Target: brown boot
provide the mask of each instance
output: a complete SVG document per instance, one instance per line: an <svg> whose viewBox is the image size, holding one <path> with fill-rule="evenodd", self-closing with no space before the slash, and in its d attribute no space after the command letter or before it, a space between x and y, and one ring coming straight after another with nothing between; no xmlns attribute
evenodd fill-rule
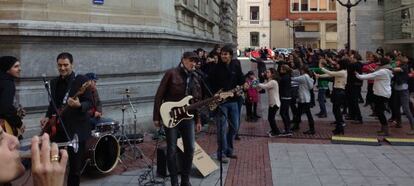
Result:
<svg viewBox="0 0 414 186"><path fill-rule="evenodd" d="M377 132L377 135L380 136L389 136L388 126L382 125L381 126L381 130Z"/></svg>

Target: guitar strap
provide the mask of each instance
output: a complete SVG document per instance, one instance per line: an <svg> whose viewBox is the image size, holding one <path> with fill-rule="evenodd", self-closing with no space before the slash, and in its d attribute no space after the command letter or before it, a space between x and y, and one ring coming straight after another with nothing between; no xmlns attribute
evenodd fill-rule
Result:
<svg viewBox="0 0 414 186"><path fill-rule="evenodd" d="M62 105L66 105L67 101L69 97L69 94L71 90L73 83L77 76L76 72L73 77L69 83L68 89L67 92L66 92L64 97L62 101Z"/></svg>
<svg viewBox="0 0 414 186"><path fill-rule="evenodd" d="M186 76L186 84L185 93L186 97L188 95L192 95L193 81L193 74L185 68L183 64L181 62L180 65L180 69L181 67L184 72L185 72Z"/></svg>

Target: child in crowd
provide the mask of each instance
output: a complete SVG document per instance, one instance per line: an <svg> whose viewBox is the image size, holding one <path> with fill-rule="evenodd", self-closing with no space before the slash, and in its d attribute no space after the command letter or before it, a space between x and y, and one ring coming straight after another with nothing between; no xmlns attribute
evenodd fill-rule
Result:
<svg viewBox="0 0 414 186"><path fill-rule="evenodd" d="M259 82L256 77L253 71L249 71L246 75L246 80L245 84L246 90L246 97L245 101L246 105L246 121L251 122L255 122L261 117L257 115L258 91L256 88Z"/></svg>

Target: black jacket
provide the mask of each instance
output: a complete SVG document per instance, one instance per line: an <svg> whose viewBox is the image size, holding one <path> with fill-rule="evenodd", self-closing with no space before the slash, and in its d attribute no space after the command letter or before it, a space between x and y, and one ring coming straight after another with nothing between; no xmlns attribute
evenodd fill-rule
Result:
<svg viewBox="0 0 414 186"><path fill-rule="evenodd" d="M89 118L88 111L92 106L92 95L89 87L84 93L78 97L81 104L81 108L72 108L68 106L66 110L62 114L62 119L65 127L68 133L70 138L72 139L75 133L79 136L79 141L84 141L90 136L91 132L91 126L89 123ZM72 73L69 77L71 82L71 88L69 93L69 97L73 97L83 84L87 81L86 77L82 75L77 75L75 78L75 73ZM63 100L57 100L56 95L56 89L58 81L60 76L50 81L52 82L50 84L51 93L53 99L58 106ZM62 125L58 125L57 133L53 141L59 142L63 142L68 141L62 127ZM50 117L56 113L51 103L50 103L45 117Z"/></svg>
<svg viewBox="0 0 414 186"><path fill-rule="evenodd" d="M280 98L291 98L291 76L288 74L283 74L280 79L279 86L279 92Z"/></svg>
<svg viewBox="0 0 414 186"><path fill-rule="evenodd" d="M16 90L15 86L14 77L6 73L2 72L0 72L0 118L5 120L11 125L14 127L21 127L22 123L20 118L17 115L17 111L13 104Z"/></svg>
<svg viewBox="0 0 414 186"><path fill-rule="evenodd" d="M393 83L394 86L399 85L401 85L405 83L408 83L409 75L408 77L409 72L409 68L408 65L402 65L400 68L403 70L400 72L394 72Z"/></svg>
<svg viewBox="0 0 414 186"><path fill-rule="evenodd" d="M359 87L363 85L363 81L357 78L355 72L359 73L360 75L362 72L362 68L363 66L361 62L355 62L357 63L352 63L348 64L347 71L347 86L357 86Z"/></svg>
<svg viewBox="0 0 414 186"><path fill-rule="evenodd" d="M221 61L213 66L209 69L208 78L209 85L210 85L213 93L215 93L219 91L220 90L226 91L230 90L234 88L238 85L243 85L245 81L243 73L241 69L241 66L240 61L236 60L232 60L228 65L222 62ZM227 100L229 101L238 101L238 98L234 97L229 99Z"/></svg>

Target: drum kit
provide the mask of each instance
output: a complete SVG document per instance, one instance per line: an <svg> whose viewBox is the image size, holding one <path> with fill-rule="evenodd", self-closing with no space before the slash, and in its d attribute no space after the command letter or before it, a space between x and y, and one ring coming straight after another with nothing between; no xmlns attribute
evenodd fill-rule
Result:
<svg viewBox="0 0 414 186"><path fill-rule="evenodd" d="M122 114L122 123L108 118L101 118L92 131L92 136L86 143L86 155L85 153L86 162L82 171L86 169L87 173L96 174L105 174L111 172L116 167L118 163L121 163L126 170L129 167L122 161L127 159L131 160L135 160L139 158L143 159L148 166L150 163L143 153L140 148L135 145L138 142L143 142L143 135L137 135L136 130L137 119L136 114L137 112L130 98L130 93L128 89L122 95L126 95L122 100L121 108ZM125 111L127 107L124 103L125 98L126 98L134 116L134 135L126 134L125 129ZM129 149L130 153L123 152ZM136 142L133 144L130 142L132 141Z"/></svg>

